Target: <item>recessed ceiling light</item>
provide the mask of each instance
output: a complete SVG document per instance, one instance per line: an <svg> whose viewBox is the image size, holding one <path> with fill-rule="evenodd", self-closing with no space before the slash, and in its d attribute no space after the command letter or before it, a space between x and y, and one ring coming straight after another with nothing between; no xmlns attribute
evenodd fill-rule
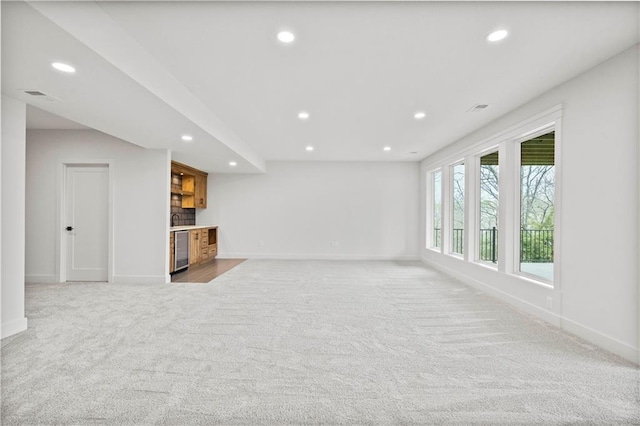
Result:
<svg viewBox="0 0 640 426"><path fill-rule="evenodd" d="M312 146L307 146L306 149L308 151L313 151L314 149L314 147Z"/></svg>
<svg viewBox="0 0 640 426"><path fill-rule="evenodd" d="M298 118L302 120L305 120L309 118L310 116L310 114L309 113L305 111L300 111L302 112L298 113Z"/></svg>
<svg viewBox="0 0 640 426"><path fill-rule="evenodd" d="M293 42L295 38L294 34L288 31L282 31L277 34L277 36L278 40L284 43L289 43Z"/></svg>
<svg viewBox="0 0 640 426"><path fill-rule="evenodd" d="M186 142L189 142L193 140L193 137L190 135L182 135L181 139Z"/></svg>
<svg viewBox="0 0 640 426"><path fill-rule="evenodd" d="M422 119L426 117L426 113L421 111L414 113L414 118L420 120L418 119Z"/></svg>
<svg viewBox="0 0 640 426"><path fill-rule="evenodd" d="M502 40L507 37L508 33L506 30L497 30L492 32L488 35L486 39L490 42L496 42Z"/></svg>
<svg viewBox="0 0 640 426"><path fill-rule="evenodd" d="M386 146L382 149L385 151L390 151L391 149L391 147L390 146Z"/></svg>
<svg viewBox="0 0 640 426"><path fill-rule="evenodd" d="M72 66L67 64L58 62L55 62L51 64L54 68L60 71L68 73L75 73L76 69Z"/></svg>
<svg viewBox="0 0 640 426"><path fill-rule="evenodd" d="M237 166L237 162L233 161L230 161L229 164L229 166L233 167Z"/></svg>

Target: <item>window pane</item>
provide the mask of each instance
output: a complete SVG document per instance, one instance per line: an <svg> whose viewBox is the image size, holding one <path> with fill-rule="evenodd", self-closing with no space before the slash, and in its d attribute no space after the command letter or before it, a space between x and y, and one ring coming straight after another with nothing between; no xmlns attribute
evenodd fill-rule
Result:
<svg viewBox="0 0 640 426"><path fill-rule="evenodd" d="M437 248L441 248L442 228L442 219L441 215L442 209L442 174L440 170L433 173L433 209L432 213L433 221L432 247Z"/></svg>
<svg viewBox="0 0 640 426"><path fill-rule="evenodd" d="M498 151L481 157L480 162L480 210L479 260L497 264L498 252L498 178L499 158Z"/></svg>
<svg viewBox="0 0 640 426"><path fill-rule="evenodd" d="M452 206L452 240L451 251L454 253L463 254L464 252L463 242L464 238L464 175L465 171L464 164L459 164L454 166L453 165Z"/></svg>
<svg viewBox="0 0 640 426"><path fill-rule="evenodd" d="M552 132L527 141L521 144L521 190L520 257L520 271L535 275L548 281L553 281L554 233L554 193L555 163L554 154L555 136Z"/></svg>

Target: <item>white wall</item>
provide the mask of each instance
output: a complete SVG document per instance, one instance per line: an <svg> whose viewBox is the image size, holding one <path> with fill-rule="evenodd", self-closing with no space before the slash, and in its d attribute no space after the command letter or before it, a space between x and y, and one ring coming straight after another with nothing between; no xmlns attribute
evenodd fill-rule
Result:
<svg viewBox="0 0 640 426"><path fill-rule="evenodd" d="M93 130L28 130L27 137L26 257L26 277L28 282L49 282L58 280L59 270L57 255L60 227L58 205L61 163L111 160L113 167L113 280L117 282L168 282L168 237L170 154L168 150L148 150Z"/></svg>
<svg viewBox="0 0 640 426"><path fill-rule="evenodd" d="M2 261L1 263L2 255L2 246L1 242L2 234L2 224L1 217L2 207L1 186L2 178L1 180L2 160L1 152L2 142L2 120L3 122L1 100L0 98L0 339L2 336L2 290ZM1 14L1 6L0 8L0 46L2 45L1 40L1 21L2 23ZM2 66L1 65L1 51L0 54L0 81L2 80L1 75ZM0 417L1 415L1 407L0 409Z"/></svg>
<svg viewBox="0 0 640 426"><path fill-rule="evenodd" d="M2 255L1 261L2 325L2 338L15 334L27 328L27 319L25 315L24 291L25 249L25 138L26 104L2 95L1 197L2 201L1 221L2 225L1 245Z"/></svg>
<svg viewBox="0 0 640 426"><path fill-rule="evenodd" d="M560 281L553 290L532 284L511 275L502 274L489 269L423 248L422 257L426 261L467 278L469 282L590 341L631 360L638 360L638 314L638 219L639 215L638 166L638 45L541 96L422 162L422 194L426 192L424 174L431 168L443 160L558 104L562 104L561 155L562 191L560 251ZM545 307L547 296L554 298L553 310ZM422 195L421 209L424 214L426 198ZM424 222L420 234L424 236ZM420 246L425 247L424 237Z"/></svg>
<svg viewBox="0 0 640 426"><path fill-rule="evenodd" d="M268 162L266 174L245 175L235 174L210 174L208 184L208 209L197 212L197 224L219 224L219 253L220 257L343 259L418 259L418 209L419 163L289 162ZM331 242L337 242L339 247L332 247Z"/></svg>

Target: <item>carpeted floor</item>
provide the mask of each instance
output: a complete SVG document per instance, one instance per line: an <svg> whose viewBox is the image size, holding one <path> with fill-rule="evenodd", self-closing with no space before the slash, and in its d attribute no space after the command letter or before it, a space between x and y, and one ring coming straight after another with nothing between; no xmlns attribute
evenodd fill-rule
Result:
<svg viewBox="0 0 640 426"><path fill-rule="evenodd" d="M523 315L493 299L419 263L374 261L283 261L249 260L208 284L132 285L84 283L27 285L28 331L2 341L2 425L201 425L224 424L269 425L302 424L390 425L401 424L640 424L640 372L633 365L542 322Z"/></svg>

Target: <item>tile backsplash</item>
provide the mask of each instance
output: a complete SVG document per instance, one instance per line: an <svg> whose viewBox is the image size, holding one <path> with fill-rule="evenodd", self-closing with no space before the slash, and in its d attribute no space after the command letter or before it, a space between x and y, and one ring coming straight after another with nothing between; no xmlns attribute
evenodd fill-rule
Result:
<svg viewBox="0 0 640 426"><path fill-rule="evenodd" d="M173 222L175 226L187 226L196 224L195 212L195 208L182 208L182 197L178 194L171 194L171 215L178 214L180 218L175 218ZM171 179L171 183L172 189L180 189L182 186L182 179L180 175L172 174Z"/></svg>

